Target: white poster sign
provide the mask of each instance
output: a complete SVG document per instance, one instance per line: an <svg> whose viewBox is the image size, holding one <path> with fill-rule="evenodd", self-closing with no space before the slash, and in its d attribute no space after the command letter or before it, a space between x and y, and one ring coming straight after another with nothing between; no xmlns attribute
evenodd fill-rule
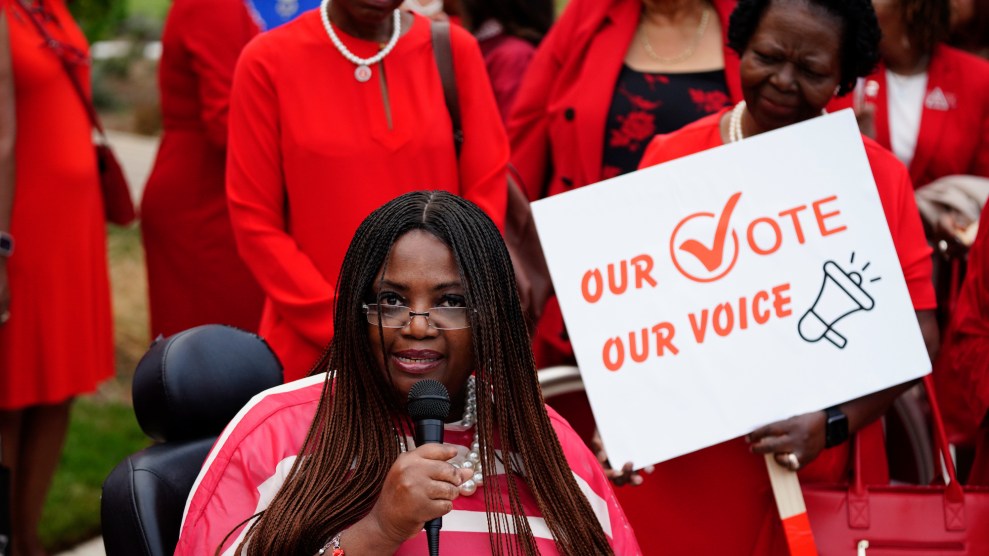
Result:
<svg viewBox="0 0 989 556"><path fill-rule="evenodd" d="M535 220L591 405L612 462L632 461L637 469L743 435L767 423L844 402L927 374L931 367L852 111L842 111L533 203Z"/></svg>

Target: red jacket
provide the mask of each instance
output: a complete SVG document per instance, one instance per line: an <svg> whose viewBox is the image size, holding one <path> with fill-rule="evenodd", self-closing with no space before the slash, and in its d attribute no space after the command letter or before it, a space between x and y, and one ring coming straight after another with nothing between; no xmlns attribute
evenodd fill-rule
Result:
<svg viewBox="0 0 989 556"><path fill-rule="evenodd" d="M513 160L532 200L601 181L601 168L607 115L624 58L638 25L642 4L641 0L572 0L539 48L526 74L515 102L508 126ZM729 92L735 103L742 98L738 74L739 56L725 46L724 62ZM736 0L712 0L726 38L729 17Z"/></svg>
<svg viewBox="0 0 989 556"><path fill-rule="evenodd" d="M940 44L935 47L928 70L928 80L916 149L908 170L915 189L943 176L962 174L989 177L989 62L957 49ZM874 73L867 78L865 100L875 104L876 141L887 149L891 149L885 66L881 63ZM843 108L851 105L851 94L832 104L832 108Z"/></svg>

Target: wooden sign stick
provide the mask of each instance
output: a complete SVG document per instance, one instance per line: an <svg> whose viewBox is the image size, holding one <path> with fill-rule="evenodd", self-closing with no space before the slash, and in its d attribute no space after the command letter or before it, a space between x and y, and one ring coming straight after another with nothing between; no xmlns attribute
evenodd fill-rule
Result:
<svg viewBox="0 0 989 556"><path fill-rule="evenodd" d="M776 461L773 454L764 454L773 492L783 526L791 556L818 556L798 478L797 473L781 466Z"/></svg>

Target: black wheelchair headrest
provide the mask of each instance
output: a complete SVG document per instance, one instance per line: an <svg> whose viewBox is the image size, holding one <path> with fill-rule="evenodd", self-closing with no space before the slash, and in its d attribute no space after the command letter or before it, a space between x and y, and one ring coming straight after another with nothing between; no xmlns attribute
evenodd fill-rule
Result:
<svg viewBox="0 0 989 556"><path fill-rule="evenodd" d="M220 325L204 325L156 340L138 364L133 381L133 403L138 421L145 434L158 441L180 441L216 436L246 403L259 392L282 383L282 366L265 341L258 336L232 327Z"/></svg>

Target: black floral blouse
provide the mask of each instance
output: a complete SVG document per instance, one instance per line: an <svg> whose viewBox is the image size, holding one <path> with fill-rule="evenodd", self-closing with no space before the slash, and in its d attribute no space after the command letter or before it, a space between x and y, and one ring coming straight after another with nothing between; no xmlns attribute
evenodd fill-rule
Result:
<svg viewBox="0 0 989 556"><path fill-rule="evenodd" d="M643 73L624 66L619 76L606 123L606 133L602 163L602 177L606 179L636 170L646 147L653 136L672 132L707 115L716 112L731 104L723 71L719 70L691 73Z"/></svg>

